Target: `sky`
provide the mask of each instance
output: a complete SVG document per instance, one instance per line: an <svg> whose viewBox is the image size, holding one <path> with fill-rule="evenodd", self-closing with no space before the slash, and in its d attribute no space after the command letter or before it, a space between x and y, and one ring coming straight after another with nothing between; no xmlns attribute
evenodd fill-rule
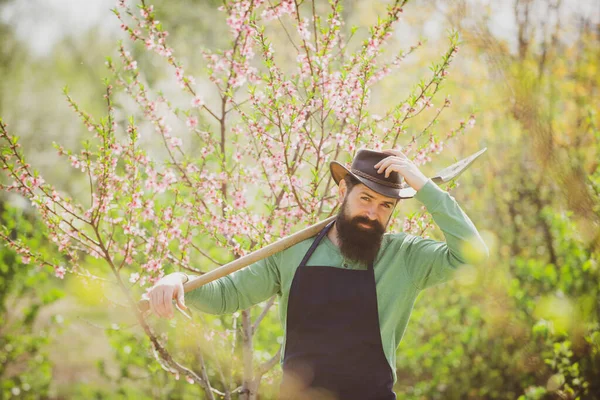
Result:
<svg viewBox="0 0 600 400"><path fill-rule="evenodd" d="M53 50L53 45L66 36L80 34L92 27L102 25L100 34L109 37L117 37L120 31L118 19L109 11L116 6L116 0L11 0L0 11L0 20L13 26L17 37L29 47L33 55L42 57L49 54ZM515 37L516 25L514 20L513 11L514 0L493 1L489 0L465 0L469 3L477 3L492 4L490 27L492 33L505 38L514 47L516 43L511 43ZM591 15L596 22L600 22L600 0L563 0L562 5L561 15ZM443 18L439 15L432 15L431 20L424 25L426 35L433 37L445 34L439 23Z"/></svg>
<svg viewBox="0 0 600 400"><path fill-rule="evenodd" d="M0 11L0 18L3 22L8 23L14 27L17 38L25 42L35 56L46 56L52 51L53 45L68 35L78 35L95 26L102 24L101 35L108 37L112 36L116 37L120 31L118 19L110 10L116 6L116 0L19 0L10 2Z"/></svg>

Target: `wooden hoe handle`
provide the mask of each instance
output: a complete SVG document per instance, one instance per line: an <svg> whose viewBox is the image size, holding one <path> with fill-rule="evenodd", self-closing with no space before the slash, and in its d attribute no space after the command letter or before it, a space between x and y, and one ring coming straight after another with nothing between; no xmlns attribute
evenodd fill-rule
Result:
<svg viewBox="0 0 600 400"><path fill-rule="evenodd" d="M205 274L193 278L184 284L184 292L189 292L205 284L230 274L269 256L284 250L300 242L316 235L330 222L334 220L337 216L332 216L291 235L290 235L260 249L228 263ZM143 297L138 303L138 307L141 312L146 312L149 308L149 300Z"/></svg>

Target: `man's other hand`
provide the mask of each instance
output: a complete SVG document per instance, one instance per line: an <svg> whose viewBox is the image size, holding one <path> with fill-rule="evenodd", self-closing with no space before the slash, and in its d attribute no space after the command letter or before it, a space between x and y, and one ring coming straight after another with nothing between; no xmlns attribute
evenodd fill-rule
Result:
<svg viewBox="0 0 600 400"><path fill-rule="evenodd" d="M174 314L172 300L175 299L179 308L183 310L187 309L184 303L184 294L183 283L187 281L187 275L177 272L168 275L159 280L149 291L147 294L149 301L151 311L160 317L169 319L173 318Z"/></svg>
<svg viewBox="0 0 600 400"><path fill-rule="evenodd" d="M427 183L428 179L410 159L405 154L398 150L389 149L382 151L390 156L382 160L374 166L379 174L385 174L386 179L390 174L392 172L396 172L401 175L409 186L418 191Z"/></svg>

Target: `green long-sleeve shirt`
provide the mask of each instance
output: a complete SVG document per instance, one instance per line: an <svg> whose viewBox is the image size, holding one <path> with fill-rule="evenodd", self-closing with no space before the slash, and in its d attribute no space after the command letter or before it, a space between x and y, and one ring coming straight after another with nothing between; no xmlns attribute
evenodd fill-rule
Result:
<svg viewBox="0 0 600 400"><path fill-rule="evenodd" d="M381 246L374 264L379 320L383 349L396 381L395 365L397 348L405 331L417 295L423 289L449 280L456 269L467 262L464 243L468 241L488 252L474 225L449 193L441 189L433 181L429 180L416 194L415 198L424 204L436 223L444 234L446 243L407 234L403 232L384 235ZM279 314L285 332L289 292L295 272L314 239L311 238L234 273L185 294L186 303L201 311L214 314L232 313L263 301L276 294L279 296ZM352 269L365 269L363 265L344 259L338 248L325 235L306 265L321 265ZM282 353L286 350L284 340Z"/></svg>

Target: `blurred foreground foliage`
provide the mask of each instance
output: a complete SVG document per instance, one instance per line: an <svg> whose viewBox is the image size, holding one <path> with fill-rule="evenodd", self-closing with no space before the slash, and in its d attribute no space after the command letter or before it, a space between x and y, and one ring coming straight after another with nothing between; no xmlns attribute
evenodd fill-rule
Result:
<svg viewBox="0 0 600 400"><path fill-rule="evenodd" d="M30 268L21 263L21 258L11 250L0 244L0 398L11 398L36 399L47 395L52 379L52 365L48 355L52 338L60 329L60 317L52 317L45 321L40 321L40 314L63 296L63 291L57 287L49 272L40 267ZM2 225L12 232L15 237L27 236L32 244L37 246L37 250L51 247L46 243L40 241L41 235L33 217L25 214L21 210L10 207L6 208L0 203Z"/></svg>
<svg viewBox="0 0 600 400"><path fill-rule="evenodd" d="M482 190L473 190L461 204L471 216L471 210L488 210L476 220L477 227L486 231L495 256L486 268L431 292L424 292L416 307L398 355L399 378L398 391L400 398L460 399L600 399L600 187L600 136L598 128L600 37L597 22L585 15L569 26L560 2L516 1L513 10L517 34L515 52L489 30L490 14L477 14L477 7L458 2L448 7L446 16L457 26L465 25L461 32L471 54L485 59L484 72L474 68L458 80L482 85L477 93L463 93L463 98L469 96L485 111L481 122L486 140L493 152L485 168ZM537 18L544 18L545 23L536 26Z"/></svg>

